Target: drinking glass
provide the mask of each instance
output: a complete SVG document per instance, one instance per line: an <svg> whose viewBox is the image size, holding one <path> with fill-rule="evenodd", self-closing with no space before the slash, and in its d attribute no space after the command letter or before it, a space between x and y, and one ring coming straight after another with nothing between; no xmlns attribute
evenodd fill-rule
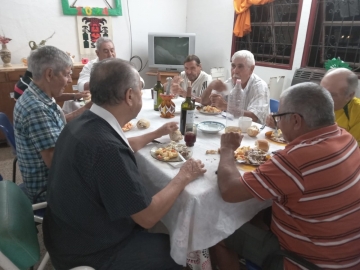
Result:
<svg viewBox="0 0 360 270"><path fill-rule="evenodd" d="M193 124L189 124L185 126L185 134L184 141L186 142L186 146L191 147L193 147L195 142L196 142L197 130L197 125Z"/></svg>

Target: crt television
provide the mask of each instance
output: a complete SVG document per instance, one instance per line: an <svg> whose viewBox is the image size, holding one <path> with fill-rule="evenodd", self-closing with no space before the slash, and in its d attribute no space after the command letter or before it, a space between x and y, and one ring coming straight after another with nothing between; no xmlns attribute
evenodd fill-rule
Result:
<svg viewBox="0 0 360 270"><path fill-rule="evenodd" d="M185 59L188 55L195 54L195 42L196 34L192 33L148 33L148 59L150 68L156 68L163 71L180 71L184 70L183 64Z"/></svg>

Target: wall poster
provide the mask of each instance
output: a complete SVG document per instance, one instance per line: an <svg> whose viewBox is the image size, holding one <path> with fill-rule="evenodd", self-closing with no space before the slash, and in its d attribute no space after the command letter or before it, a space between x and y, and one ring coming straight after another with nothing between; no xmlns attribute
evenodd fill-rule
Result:
<svg viewBox="0 0 360 270"><path fill-rule="evenodd" d="M97 57L95 52L96 48L95 44L98 38L103 37L108 37L113 39L113 33L111 17L107 16L99 16L97 17L93 16L89 17L85 16L77 16L78 37L79 41L79 46L80 54L81 58L87 58L91 60Z"/></svg>

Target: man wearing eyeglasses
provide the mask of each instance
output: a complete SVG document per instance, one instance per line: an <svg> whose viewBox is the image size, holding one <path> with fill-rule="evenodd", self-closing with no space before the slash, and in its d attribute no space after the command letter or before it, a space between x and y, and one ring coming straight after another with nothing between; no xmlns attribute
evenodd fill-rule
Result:
<svg viewBox="0 0 360 270"><path fill-rule="evenodd" d="M327 89L330 93L334 102L335 118L336 123L350 133L357 141L360 147L360 99L355 96L356 92L358 89L358 78L355 73L345 68L336 68L328 71L320 82L320 85ZM266 125L273 128L275 127L273 118L269 115L266 120Z"/></svg>
<svg viewBox="0 0 360 270"><path fill-rule="evenodd" d="M272 158L252 172L247 172L241 175L234 162L233 153L241 144L242 136L237 133L223 134L221 138L220 161L217 173L219 189L224 200L231 203L241 202L255 197L260 200L272 200L272 214L271 231L266 231L247 223L242 226L232 235L212 248L213 258L221 269L239 269L237 256L240 255L260 266L267 266L267 269L298 269L298 264L313 263L305 269L325 268L330 269L360 269L360 202L359 198L360 186L360 152L356 140L346 131L335 124L334 103L329 91L315 83L302 83L291 87L280 96L279 113L273 116L288 143L284 150L276 152ZM290 260L281 257L270 261L266 260L279 254L290 253L294 257Z"/></svg>

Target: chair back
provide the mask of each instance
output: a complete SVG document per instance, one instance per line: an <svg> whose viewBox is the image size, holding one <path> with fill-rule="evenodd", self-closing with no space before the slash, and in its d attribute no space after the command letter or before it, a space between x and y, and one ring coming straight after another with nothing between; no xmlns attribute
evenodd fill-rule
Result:
<svg viewBox="0 0 360 270"><path fill-rule="evenodd" d="M0 130L2 130L6 137L11 147L16 151L16 148L14 130L13 126L11 123L8 117L4 113L0 112Z"/></svg>
<svg viewBox="0 0 360 270"><path fill-rule="evenodd" d="M25 269L29 268L39 261L40 257L40 249L37 237L37 231L35 226L32 206L30 201L20 188L14 183L10 181L0 181L0 252L19 269ZM0 266L2 266L2 261L0 258Z"/></svg>
<svg viewBox="0 0 360 270"><path fill-rule="evenodd" d="M270 99L270 112L275 113L279 112L278 111L279 103L279 101L274 99Z"/></svg>

